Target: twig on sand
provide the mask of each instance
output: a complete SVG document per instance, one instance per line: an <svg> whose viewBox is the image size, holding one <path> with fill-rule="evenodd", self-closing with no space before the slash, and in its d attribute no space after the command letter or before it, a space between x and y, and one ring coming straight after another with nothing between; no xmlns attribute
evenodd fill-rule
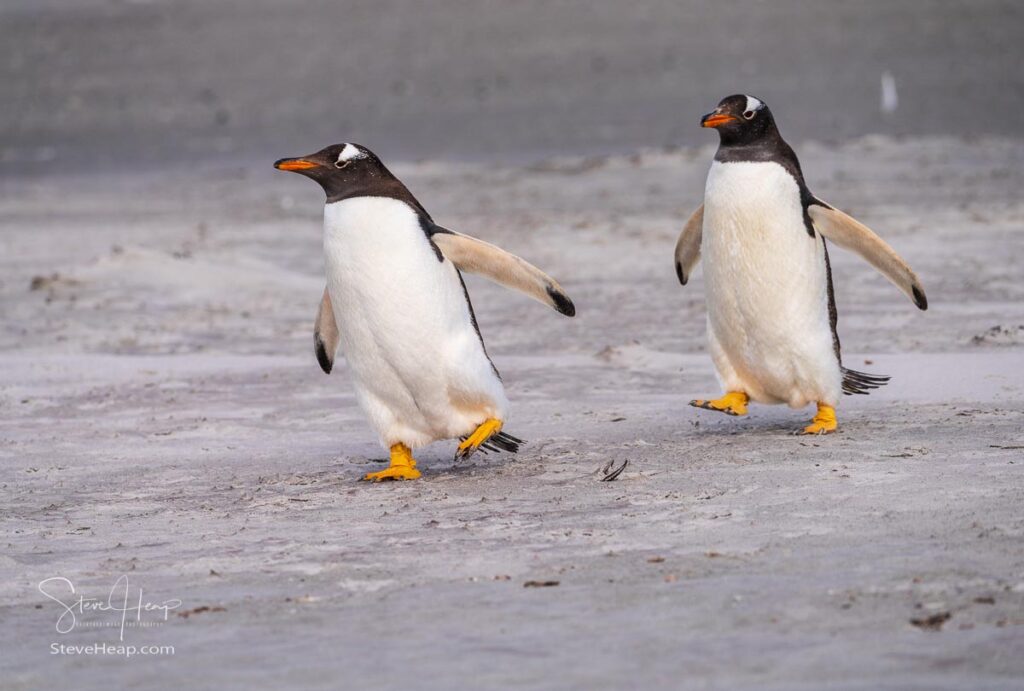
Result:
<svg viewBox="0 0 1024 691"><path fill-rule="evenodd" d="M940 612L926 617L916 618L912 618L909 622L914 626L923 630L938 631L953 615L949 612Z"/></svg>
<svg viewBox="0 0 1024 691"><path fill-rule="evenodd" d="M523 583L524 588L539 587L551 587L560 585L560 581L556 580L548 580L542 581L534 580L530 580Z"/></svg>
<svg viewBox="0 0 1024 691"><path fill-rule="evenodd" d="M621 474L630 461L628 459L623 462L621 466L616 469L612 470L614 461L610 461L603 467L602 472L603 476L601 480L603 482L608 482L615 481Z"/></svg>

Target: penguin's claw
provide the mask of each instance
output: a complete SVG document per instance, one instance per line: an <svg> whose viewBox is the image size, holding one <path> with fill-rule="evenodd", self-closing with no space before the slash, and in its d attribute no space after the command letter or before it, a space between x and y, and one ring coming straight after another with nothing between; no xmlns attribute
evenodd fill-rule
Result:
<svg viewBox="0 0 1024 691"><path fill-rule="evenodd" d="M384 470L366 474L362 480L377 482L393 480L414 480L421 477L421 473L416 468L416 462L412 455L410 449L405 445L400 443L392 446L390 450L391 455L390 466Z"/></svg>
<svg viewBox="0 0 1024 691"><path fill-rule="evenodd" d="M747 413L747 405L749 398L744 392L729 392L720 398L713 400L696 399L691 401L690 405L694 407L721 412L733 416L745 416Z"/></svg>
<svg viewBox="0 0 1024 691"><path fill-rule="evenodd" d="M808 435L820 435L829 434L835 432L837 428L837 419L833 407L819 403L817 413L813 419L811 424L804 428L803 434Z"/></svg>
<svg viewBox="0 0 1024 691"><path fill-rule="evenodd" d="M463 440L462 440L457 449L454 458L455 462L461 460L470 456L489 440L491 437L500 433L503 424L502 421L494 418L489 418L479 425L475 431Z"/></svg>

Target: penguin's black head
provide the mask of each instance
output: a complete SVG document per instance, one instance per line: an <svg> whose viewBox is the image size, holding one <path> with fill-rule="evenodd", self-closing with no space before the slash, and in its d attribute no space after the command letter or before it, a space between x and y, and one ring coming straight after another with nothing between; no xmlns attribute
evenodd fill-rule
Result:
<svg viewBox="0 0 1024 691"><path fill-rule="evenodd" d="M726 97L718 105L714 111L703 116L701 123L702 127L718 129L722 145L740 145L751 144L769 137L777 136L778 132L771 112L764 102L752 96L739 94Z"/></svg>
<svg viewBox="0 0 1024 691"><path fill-rule="evenodd" d="M329 199L350 196L355 190L370 188L395 181L394 177L381 162L378 157L365 147L352 143L342 143L329 146L311 155L294 158L284 158L275 162L274 167L281 170L299 173L316 181L323 187Z"/></svg>

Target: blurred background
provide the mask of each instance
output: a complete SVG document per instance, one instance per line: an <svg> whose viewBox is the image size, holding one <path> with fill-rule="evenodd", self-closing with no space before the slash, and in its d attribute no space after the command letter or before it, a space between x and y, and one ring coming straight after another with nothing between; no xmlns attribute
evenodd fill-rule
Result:
<svg viewBox="0 0 1024 691"><path fill-rule="evenodd" d="M712 140L697 128L698 118L726 94L750 91L770 103L788 139L834 142L870 133L897 135L1019 135L1024 107L1024 3L1012 0L775 0L515 0L5 0L0 6L0 75L5 101L0 113L0 164L4 173L167 164L230 157L271 159L311 151L331 142L354 139L370 146L388 160L433 158L527 162L559 154L618 153L649 147L706 144Z"/></svg>

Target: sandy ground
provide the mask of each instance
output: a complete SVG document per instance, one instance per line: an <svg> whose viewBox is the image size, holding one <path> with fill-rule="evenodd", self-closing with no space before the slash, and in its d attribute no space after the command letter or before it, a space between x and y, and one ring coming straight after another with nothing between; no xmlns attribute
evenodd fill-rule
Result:
<svg viewBox="0 0 1024 691"><path fill-rule="evenodd" d="M1012 688L1024 673L1024 280L1024 144L1016 140L867 139L834 148L808 143L798 148L813 190L878 229L919 270L932 306L922 314L863 262L833 251L846 361L857 368L894 375L891 385L871 396L843 400L840 433L823 439L792 436L812 412L760 406L742 421L688 408L688 399L717 391L704 344L703 281L679 287L670 260L676 232L698 199L711 148L649 152L621 158L561 159L530 167L427 163L394 166L439 222L521 253L559 278L579 306L574 321L477 279L468 281L485 337L514 403L508 430L530 441L518 456L491 455L452 465L453 444L438 443L419 454L425 477L416 483L373 486L356 481L384 457L354 403L345 366L324 377L312 357L311 326L321 287L320 192L306 181L272 171L267 161L143 172L0 180L0 482L5 500L0 520L0 688L488 688L822 688ZM162 626L127 628L125 644L175 646L174 656L51 655L51 644L118 643L118 628L89 628L112 614L86 611L69 634L55 631L60 607L37 589L43 579L63 575L86 597L104 598L122 573L151 601L182 600ZM630 463L617 482L599 482L606 463Z"/></svg>

